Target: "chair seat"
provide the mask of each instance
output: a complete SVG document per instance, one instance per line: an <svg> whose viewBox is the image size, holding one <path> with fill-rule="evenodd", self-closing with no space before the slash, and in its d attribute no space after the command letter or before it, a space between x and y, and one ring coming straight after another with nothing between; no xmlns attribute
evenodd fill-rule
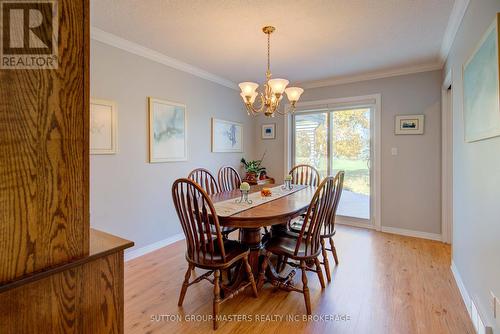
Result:
<svg viewBox="0 0 500 334"><path fill-rule="evenodd" d="M299 233L300 233L304 222L304 218L303 217L299 217L299 218L292 220L289 224L289 230L287 233L287 235L295 237L297 237ZM321 235L322 238L333 236L336 234L336 230L334 230L333 233L326 235Z"/></svg>
<svg viewBox="0 0 500 334"><path fill-rule="evenodd" d="M294 259L305 259L314 258L319 255L322 248L318 247L317 253L311 254L311 244L305 242L307 241L303 239L300 245L297 255L294 254L297 243L297 236L293 234L287 234L282 235L274 236L268 241L265 247L267 251L269 251L277 255L282 255ZM308 250L308 254L306 257L306 245Z"/></svg>
<svg viewBox="0 0 500 334"><path fill-rule="evenodd" d="M289 230L295 233L300 233L303 226L304 220L304 216L303 218L302 216L292 220L289 224Z"/></svg>
<svg viewBox="0 0 500 334"><path fill-rule="evenodd" d="M198 251L198 255L193 258L190 258L188 253L186 253L186 257L187 261L194 264L195 266L206 269L219 268L219 269L224 268L230 267L233 263L243 258L244 256L249 254L249 248L237 241L231 240L226 240L224 243L224 248L226 256L225 263L220 250L214 239L214 251L213 256L206 254L206 258L203 258L203 254L202 250Z"/></svg>

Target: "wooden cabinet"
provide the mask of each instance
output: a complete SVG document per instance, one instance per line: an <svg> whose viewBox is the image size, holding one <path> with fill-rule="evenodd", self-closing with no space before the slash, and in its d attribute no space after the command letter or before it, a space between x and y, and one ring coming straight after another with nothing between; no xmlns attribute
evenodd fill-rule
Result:
<svg viewBox="0 0 500 334"><path fill-rule="evenodd" d="M90 252L87 256L60 266L54 267L38 273L10 283L0 287L0 333L8 334L31 333L59 333L63 334L78 333L123 333L123 300L124 296L123 285L123 250L133 245L131 242L96 230L90 230Z"/></svg>

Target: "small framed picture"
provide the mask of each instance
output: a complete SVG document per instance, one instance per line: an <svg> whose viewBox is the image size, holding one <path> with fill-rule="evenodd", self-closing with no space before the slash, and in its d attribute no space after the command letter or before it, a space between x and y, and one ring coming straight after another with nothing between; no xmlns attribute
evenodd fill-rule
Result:
<svg viewBox="0 0 500 334"><path fill-rule="evenodd" d="M395 119L395 135L420 135L424 133L424 115L398 115Z"/></svg>
<svg viewBox="0 0 500 334"><path fill-rule="evenodd" d="M263 124L261 130L261 139L275 139L276 137L275 131L276 127L276 124L274 123L270 124Z"/></svg>
<svg viewBox="0 0 500 334"><path fill-rule="evenodd" d="M117 118L116 105L114 101L91 99L90 104L90 154L116 154L117 148Z"/></svg>

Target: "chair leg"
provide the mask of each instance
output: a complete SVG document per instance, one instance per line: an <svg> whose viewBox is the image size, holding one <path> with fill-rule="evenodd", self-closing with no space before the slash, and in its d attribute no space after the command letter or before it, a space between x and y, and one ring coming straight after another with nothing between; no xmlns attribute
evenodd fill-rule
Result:
<svg viewBox="0 0 500 334"><path fill-rule="evenodd" d="M213 328L215 331L218 327L218 324L217 317L219 313L219 306L221 301L220 296L220 288L219 284L220 274L220 270L215 270L214 273L214 290L213 311Z"/></svg>
<svg viewBox="0 0 500 334"><path fill-rule="evenodd" d="M306 309L307 315L311 315L311 311L310 296L309 292L307 276L306 271L306 265L304 260L300 260L300 266L302 273L303 293L306 306Z"/></svg>
<svg viewBox="0 0 500 334"><path fill-rule="evenodd" d="M283 261L282 266L280 270L280 272L284 270L286 266L288 261L288 257L286 256L285 256Z"/></svg>
<svg viewBox="0 0 500 334"><path fill-rule="evenodd" d="M315 258L316 272L320 281L321 286L324 290L325 286L325 283L321 267L321 264L318 258Z"/></svg>
<svg viewBox="0 0 500 334"><path fill-rule="evenodd" d="M246 257L243 258L243 263L245 267L248 277L249 280L251 284L254 295L257 299L258 295L257 288L255 281L250 264L248 262L248 258Z"/></svg>
<svg viewBox="0 0 500 334"><path fill-rule="evenodd" d="M278 255L277 259L276 268L277 272L281 272L281 269L280 269L282 265L283 260L283 256L282 255Z"/></svg>
<svg viewBox="0 0 500 334"><path fill-rule="evenodd" d="M268 264L268 261L271 255L271 253L270 252L266 252L265 256L262 263L261 270L260 272L258 281L257 286L260 289L263 285L265 282L265 277Z"/></svg>
<svg viewBox="0 0 500 334"><path fill-rule="evenodd" d="M178 302L178 306L182 306L183 302L187 289L189 285L189 279L191 275L191 271L194 270L194 265L190 264L185 274L185 278L182 286Z"/></svg>
<svg viewBox="0 0 500 334"><path fill-rule="evenodd" d="M329 265L328 257L325 244L325 241L322 237L321 239L321 245L322 251L323 261L328 282L331 282L331 275Z"/></svg>
<svg viewBox="0 0 500 334"><path fill-rule="evenodd" d="M334 243L332 236L331 238L330 236L329 241L331 250L336 264L337 266L339 263L339 262L336 249Z"/></svg>

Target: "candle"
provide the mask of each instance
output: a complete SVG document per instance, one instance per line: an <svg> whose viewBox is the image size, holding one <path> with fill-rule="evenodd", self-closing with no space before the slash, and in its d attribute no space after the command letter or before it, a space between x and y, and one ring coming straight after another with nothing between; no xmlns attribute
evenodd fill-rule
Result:
<svg viewBox="0 0 500 334"><path fill-rule="evenodd" d="M243 191L248 191L250 190L250 186L249 183L245 182L242 182L240 186L240 190Z"/></svg>

